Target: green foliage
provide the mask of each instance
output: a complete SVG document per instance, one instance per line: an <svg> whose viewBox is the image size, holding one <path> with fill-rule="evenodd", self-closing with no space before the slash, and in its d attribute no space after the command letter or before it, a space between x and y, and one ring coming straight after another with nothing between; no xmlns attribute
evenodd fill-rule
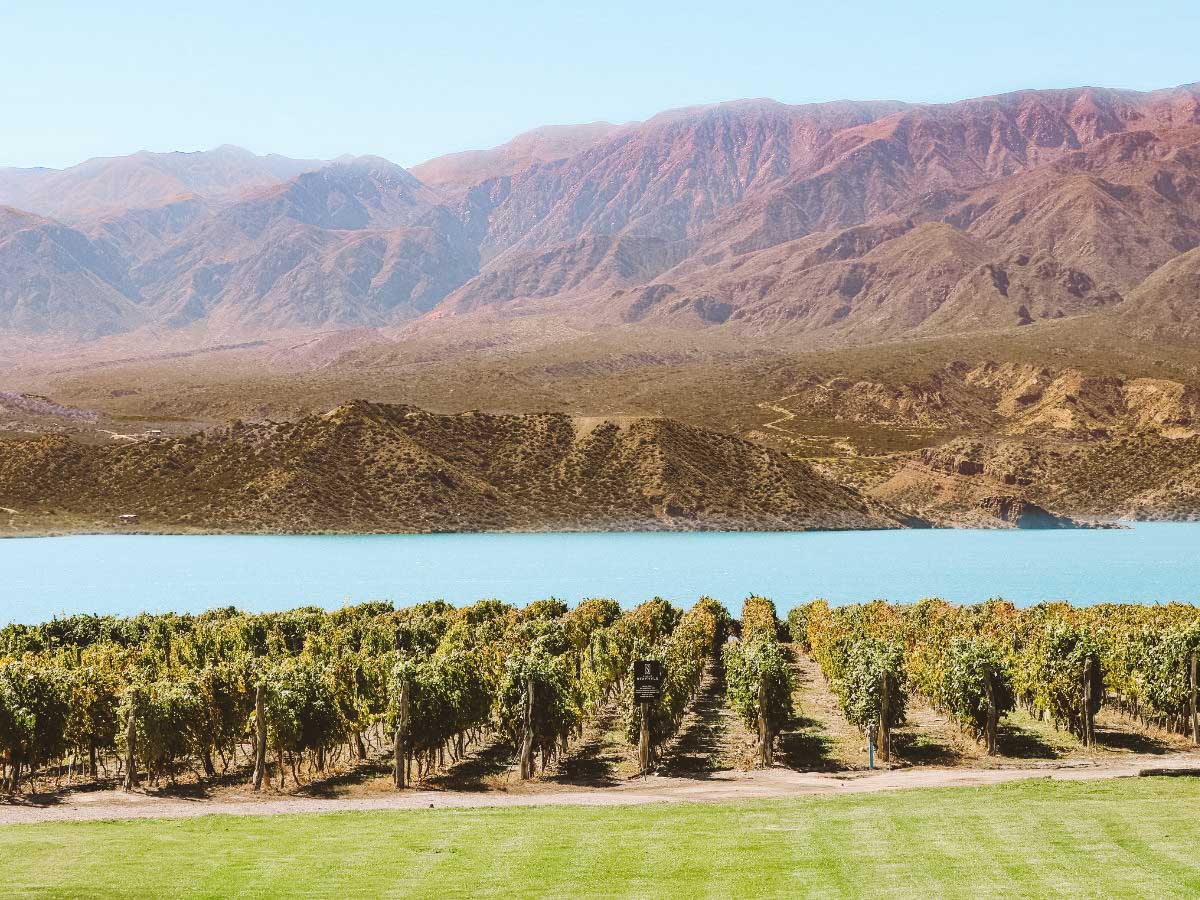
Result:
<svg viewBox="0 0 1200 900"><path fill-rule="evenodd" d="M663 664L664 672L663 690L657 701L649 705L650 744L657 748L678 730L690 702L699 690L707 663L713 657L719 625L718 617L713 613L711 603L696 605L685 614L660 615L660 620L671 618L677 621L671 632L656 644L646 649L639 636L637 655L629 663L639 658L657 660ZM632 673L630 669L622 701L625 712L625 728L628 739L632 742L638 741L641 724L641 709L633 702Z"/></svg>
<svg viewBox="0 0 1200 900"><path fill-rule="evenodd" d="M773 601L753 594L744 601L742 610L741 635L743 641L752 643L763 640L774 641L778 639L780 627Z"/></svg>
<svg viewBox="0 0 1200 900"><path fill-rule="evenodd" d="M997 718L1003 717L1015 708L1016 700L1012 680L1005 666L1003 658L997 649L978 639L955 636L945 650L941 681L931 699L961 725L973 731L977 737L982 735L986 728L989 710L988 685L990 681Z"/></svg>
<svg viewBox="0 0 1200 900"><path fill-rule="evenodd" d="M970 608L956 607L938 598L928 598L902 611L906 650L906 668L912 687L961 726L981 738L985 732L989 710L988 687L990 683L998 720L1015 708L1016 700L1011 671L1010 641L998 625L1011 626L1013 620L1007 617L1007 609L992 603Z"/></svg>
<svg viewBox="0 0 1200 900"><path fill-rule="evenodd" d="M91 664L70 671L68 709L64 736L67 746L76 752L91 756L97 751L115 750L119 725L119 674L111 665Z"/></svg>
<svg viewBox="0 0 1200 900"><path fill-rule="evenodd" d="M1133 636L1134 656L1138 661L1137 670L1144 686L1143 695L1148 706L1169 718L1181 719L1189 714L1192 689L1190 682L1190 666L1193 655L1200 654L1200 621L1186 627L1174 626L1155 632L1144 630Z"/></svg>
<svg viewBox="0 0 1200 900"><path fill-rule="evenodd" d="M791 662L785 649L778 642L761 639L751 642L742 641L727 646L723 652L728 703L750 729L757 730L760 702L766 724L768 740L772 739L794 719L793 695L795 688Z"/></svg>
<svg viewBox="0 0 1200 900"><path fill-rule="evenodd" d="M1033 709L1046 712L1053 721L1065 727L1078 736L1082 736L1085 728L1084 701L1084 685L1089 659L1091 663L1092 691L1092 715L1098 711L1104 696L1103 670L1099 645L1090 634L1070 622L1050 620L1025 636L1026 643L1019 656L1015 677L1016 691Z"/></svg>
<svg viewBox="0 0 1200 900"><path fill-rule="evenodd" d="M173 776L176 762L188 756L197 749L204 716L203 701L194 682L163 680L143 685L135 685L126 690L122 699L119 714L122 721L127 723L131 717L134 723L136 759L140 768L156 779L163 774ZM126 733L123 729L119 737L119 746L127 753Z"/></svg>
<svg viewBox="0 0 1200 900"><path fill-rule="evenodd" d="M570 610L569 606L564 602L555 598L551 598L543 600L535 601L527 605L521 612L521 618L528 620L553 620L566 616Z"/></svg>
<svg viewBox="0 0 1200 900"><path fill-rule="evenodd" d="M254 706L254 696L250 685L249 668L245 661L236 659L204 667L195 677L195 686L200 704L194 730L196 746L203 756L207 768L211 768L211 752L230 752L233 747L248 737L248 722Z"/></svg>
<svg viewBox="0 0 1200 900"><path fill-rule="evenodd" d="M706 596L699 599L692 609L706 611L712 615L715 623L714 640L714 654L718 653L727 640L732 629L733 620L728 610L719 601Z"/></svg>
<svg viewBox="0 0 1200 900"><path fill-rule="evenodd" d="M823 601L817 601L809 606L808 623L809 643L848 720L865 733L876 724L889 728L904 723L907 704L907 675L904 663L904 646L900 641L882 636L901 633L897 617L885 604L873 603L860 607L844 607L833 610ZM885 689L888 702L885 717L883 707Z"/></svg>
<svg viewBox="0 0 1200 900"><path fill-rule="evenodd" d="M527 710L531 709L530 718L534 749L541 753L544 762L555 755L559 746L563 745L581 722L582 714L574 680L574 662L564 654L552 655L543 647L535 647L530 653L511 656L506 664L499 695L497 713L502 730L509 735L513 745L517 745L524 730ZM532 684L532 708L529 707L529 688Z"/></svg>
<svg viewBox="0 0 1200 900"><path fill-rule="evenodd" d="M839 649L846 656L842 672L834 687L848 720L864 732L875 723L895 728L905 721L907 700L903 647L897 642L889 642L861 634L839 640ZM886 683L888 704L886 719L883 714L883 703Z"/></svg>
<svg viewBox="0 0 1200 900"><path fill-rule="evenodd" d="M589 599L572 609L552 598L520 609L493 599L459 609L440 601L397 609L386 603L359 604L328 612L313 608L252 615L226 607L198 615L75 616L0 629L0 774L16 789L35 771L96 760L123 749L131 715L138 767L155 779L189 768L211 772L217 755L227 762L252 746L255 688L263 685L270 760L323 767L325 753L343 746L360 759L392 736L401 684L409 687L410 723L406 751L425 760L488 730L517 745L524 729L528 683L534 682L533 733L535 748L549 759L606 703L619 703L630 740L637 740L641 716L632 701L631 667L637 659L659 659L666 673L663 695L649 710L652 742L657 747L675 733L702 682L706 666L724 646L734 624L721 603L703 597L686 614L658 597L624 613L613 600ZM1019 610L1002 599L964 608L933 598L906 607L877 602L833 609L821 600L790 611L786 630L821 666L849 720L866 729L878 718L886 683L890 725L901 722L910 690L923 696L965 728L978 733L986 723L989 680L1001 716L1020 703L1078 734L1085 726L1083 672L1092 659L1092 713L1106 702L1175 730L1190 731L1189 660L1200 648L1200 610L1189 605L1139 606L1112 604L1080 609L1057 603ZM723 650L731 705L748 724L756 725L759 686L766 686L768 727L774 734L792 714L789 663L773 603L750 596L742 610L742 642Z"/></svg>
<svg viewBox="0 0 1200 900"><path fill-rule="evenodd" d="M457 735L484 724L489 718L492 706L493 686L479 665L480 659L472 653L455 650L443 655L431 657L400 657L390 671L387 691L389 702L387 713L389 728L394 729L399 715L401 696L407 685L409 722L406 737L406 750L411 753L427 752L438 748Z"/></svg>
<svg viewBox="0 0 1200 900"><path fill-rule="evenodd" d="M673 631L681 617L681 612L665 600L657 597L634 608L628 615L631 629L644 644L652 646L662 641Z"/></svg>
<svg viewBox="0 0 1200 900"><path fill-rule="evenodd" d="M781 630L773 602L766 598L752 595L744 601L742 611L741 640L724 648L723 656L728 703L748 727L759 733L763 763L770 763L774 737L794 719L793 693L795 688L791 662L788 653L777 641Z"/></svg>
<svg viewBox="0 0 1200 900"><path fill-rule="evenodd" d="M811 604L796 605L789 611L787 619L787 629L791 641L796 644L805 652L811 652L811 647L809 643L808 628L809 614L811 610Z"/></svg>
<svg viewBox="0 0 1200 900"><path fill-rule="evenodd" d="M65 751L70 694L69 679L64 671L56 667L38 667L22 661L13 661L0 666L0 746L6 758L6 762L16 773L9 786L15 790L22 769L32 769Z"/></svg>
<svg viewBox="0 0 1200 900"><path fill-rule="evenodd" d="M277 752L325 751L346 738L348 727L339 705L334 682L325 666L314 660L304 658L282 659L261 675L265 688L265 712L268 748Z"/></svg>
<svg viewBox="0 0 1200 900"><path fill-rule="evenodd" d="M1106 694L1129 714L1145 719L1154 719L1162 726L1190 733L1190 660L1192 654L1200 652L1200 612L1193 606L1178 603L1158 606L1141 606L1106 604L1079 611L1075 617L1096 641L1103 663Z"/></svg>

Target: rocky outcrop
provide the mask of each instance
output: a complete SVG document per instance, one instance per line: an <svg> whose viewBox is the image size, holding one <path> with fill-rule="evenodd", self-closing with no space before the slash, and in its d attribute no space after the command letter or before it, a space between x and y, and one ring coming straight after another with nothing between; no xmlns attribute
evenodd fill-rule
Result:
<svg viewBox="0 0 1200 900"><path fill-rule="evenodd" d="M869 493L892 506L917 511L939 524L968 525L999 519L1015 522L1022 512L1039 521L1038 508L1056 517L1070 517L1085 523L1126 519L1193 520L1200 516L1200 437L1172 438L1151 431L1102 442L1049 442L1027 438L958 439L920 452Z"/></svg>
<svg viewBox="0 0 1200 900"><path fill-rule="evenodd" d="M975 508L999 522L1018 529L1044 529L1092 527L1068 517L1057 515L1027 500L1013 496L989 496L978 499Z"/></svg>

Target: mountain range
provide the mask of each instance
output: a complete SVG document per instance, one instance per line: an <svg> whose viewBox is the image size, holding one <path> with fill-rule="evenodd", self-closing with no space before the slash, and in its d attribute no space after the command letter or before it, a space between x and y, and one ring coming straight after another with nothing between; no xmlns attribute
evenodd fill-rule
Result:
<svg viewBox="0 0 1200 900"><path fill-rule="evenodd" d="M0 169L0 339L84 342L116 335L151 346L165 338L192 345L367 327L394 334L469 333L472 327L527 323L586 331L649 328L761 338L797 348L856 345L913 337L969 333L1089 315L1137 335L1200 333L1200 84L1146 93L1095 88L1021 92L936 106L886 102L841 102L794 106L759 99L669 111L643 122L542 128L495 149L454 154L406 170L376 156L320 161L257 155L235 148L90 160L71 169Z"/></svg>

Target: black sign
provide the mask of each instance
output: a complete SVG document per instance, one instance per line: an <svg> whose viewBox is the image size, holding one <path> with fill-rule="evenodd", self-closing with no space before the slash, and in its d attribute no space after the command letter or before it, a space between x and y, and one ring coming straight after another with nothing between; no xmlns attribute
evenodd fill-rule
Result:
<svg viewBox="0 0 1200 900"><path fill-rule="evenodd" d="M634 700L638 703L652 702L658 699L662 692L662 686L664 675L664 668L662 662L655 660L640 660L634 662Z"/></svg>

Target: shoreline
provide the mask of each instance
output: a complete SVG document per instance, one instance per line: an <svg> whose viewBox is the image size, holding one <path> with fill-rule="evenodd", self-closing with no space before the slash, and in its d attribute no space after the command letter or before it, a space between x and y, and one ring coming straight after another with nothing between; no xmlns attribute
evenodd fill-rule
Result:
<svg viewBox="0 0 1200 900"><path fill-rule="evenodd" d="M1151 518L1094 520L1078 527L1029 527L934 524L918 527L870 528L815 528L767 530L746 528L646 528L642 527L612 528L461 530L394 531L386 530L260 530L253 531L196 529L97 528L89 529L41 529L17 530L0 533L0 539L125 536L154 537L390 537L481 536L612 535L764 535L889 533L923 531L992 533L1001 532L1059 532L1131 530L1140 524L1188 524L1200 521L1200 517L1194 519L1164 519Z"/></svg>

